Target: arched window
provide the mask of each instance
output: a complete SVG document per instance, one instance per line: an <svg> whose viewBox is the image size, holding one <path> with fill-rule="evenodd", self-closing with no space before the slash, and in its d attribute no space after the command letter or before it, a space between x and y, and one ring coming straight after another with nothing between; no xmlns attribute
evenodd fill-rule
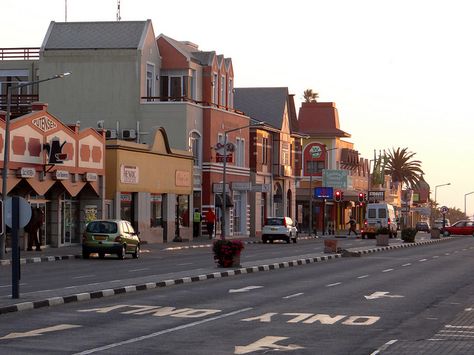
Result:
<svg viewBox="0 0 474 355"><path fill-rule="evenodd" d="M194 166L201 166L201 136L199 133L195 132L191 132L190 135L190 141L189 146L193 154L194 160Z"/></svg>

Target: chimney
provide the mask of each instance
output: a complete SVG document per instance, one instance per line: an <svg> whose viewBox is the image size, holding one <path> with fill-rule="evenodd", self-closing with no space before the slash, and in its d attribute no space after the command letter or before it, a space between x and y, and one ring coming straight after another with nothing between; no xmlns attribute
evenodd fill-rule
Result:
<svg viewBox="0 0 474 355"><path fill-rule="evenodd" d="M38 111L47 110L48 106L48 104L43 102L33 102L32 105L32 111Z"/></svg>

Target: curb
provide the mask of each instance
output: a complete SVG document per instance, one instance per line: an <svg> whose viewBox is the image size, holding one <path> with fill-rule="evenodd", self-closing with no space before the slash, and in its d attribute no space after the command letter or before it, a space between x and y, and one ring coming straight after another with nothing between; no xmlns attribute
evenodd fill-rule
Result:
<svg viewBox="0 0 474 355"><path fill-rule="evenodd" d="M159 288L219 278L259 272L262 272L291 267L326 261L342 257L341 253L332 255L322 256L312 258L300 259L287 262L278 263L242 268L238 268L233 270L218 272L195 276L186 277L177 279L127 286L116 288L70 295L66 296L49 298L42 300L21 303L0 307L0 315L4 314L29 310L82 301L107 297L115 295Z"/></svg>
<svg viewBox="0 0 474 355"><path fill-rule="evenodd" d="M35 263L46 262L57 261L73 259L79 259L83 257L79 254L78 254L73 255L53 256L36 257L26 258L21 258L20 260L20 264L26 264ZM11 265L11 259L8 259L4 260L0 260L0 266L4 266Z"/></svg>
<svg viewBox="0 0 474 355"><path fill-rule="evenodd" d="M382 251L391 250L416 246L438 243L442 242L442 241L454 239L453 237L446 237L442 239L434 239L430 240L411 243L407 243L389 246L385 246L376 248L355 251L351 252L354 253L361 254L357 256L359 256L363 254L368 254Z"/></svg>

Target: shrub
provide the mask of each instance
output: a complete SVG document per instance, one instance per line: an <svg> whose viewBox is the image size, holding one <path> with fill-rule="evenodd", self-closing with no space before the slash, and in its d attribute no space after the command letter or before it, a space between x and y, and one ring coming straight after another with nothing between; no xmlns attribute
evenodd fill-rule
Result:
<svg viewBox="0 0 474 355"><path fill-rule="evenodd" d="M409 228L403 228L401 231L401 239L405 242L409 243L413 243L415 241L415 237L417 233L417 230L414 228L407 227Z"/></svg>
<svg viewBox="0 0 474 355"><path fill-rule="evenodd" d="M244 248L244 243L239 240L218 240L213 243L212 249L214 254L214 259L218 264L219 266L226 267L232 266L234 257L239 255Z"/></svg>

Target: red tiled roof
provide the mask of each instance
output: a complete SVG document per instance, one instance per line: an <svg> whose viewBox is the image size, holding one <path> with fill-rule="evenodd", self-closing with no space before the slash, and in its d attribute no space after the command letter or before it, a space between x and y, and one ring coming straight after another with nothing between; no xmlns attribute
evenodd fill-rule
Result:
<svg viewBox="0 0 474 355"><path fill-rule="evenodd" d="M309 134L314 134L320 136L347 137L351 136L349 133L345 132L339 128L339 120L337 108L333 102L314 102L309 103L302 103L302 106L299 111L298 120L299 131Z"/></svg>

